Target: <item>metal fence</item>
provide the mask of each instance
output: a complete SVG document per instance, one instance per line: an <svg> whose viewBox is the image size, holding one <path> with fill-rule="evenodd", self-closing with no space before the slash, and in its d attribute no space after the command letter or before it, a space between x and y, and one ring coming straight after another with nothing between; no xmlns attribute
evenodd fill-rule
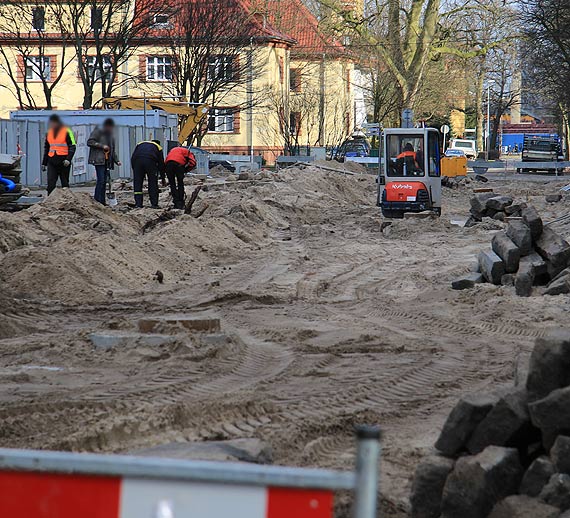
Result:
<svg viewBox="0 0 570 518"><path fill-rule="evenodd" d="M311 163L315 161L315 156L301 156L299 155L291 156L278 156L276 159L276 167L277 169L293 165L299 163Z"/></svg>
<svg viewBox="0 0 570 518"><path fill-rule="evenodd" d="M21 184L31 187L41 187L47 185L47 176L41 170L44 147L44 142L47 129L46 123L26 120L0 120L0 153L14 154L23 153ZM75 185L95 181L96 177L94 167L88 164L89 149L86 144L91 131L97 126L94 124L72 126L77 142L77 150L73 161L70 184ZM132 152L137 143L145 139L144 126L117 126L115 133L117 152L123 166L116 166L112 173L112 178L132 178L130 159ZM166 128L153 128L154 138L164 142L170 135L170 130Z"/></svg>
<svg viewBox="0 0 570 518"><path fill-rule="evenodd" d="M286 516L297 518L333 518L333 491L350 490L354 492L354 518L377 518L378 466L380 451L380 431L373 427L361 427L358 431L357 462L355 472L337 472L328 470L213 462L40 451L0 449L0 516L35 518L201 518L279 518Z"/></svg>
<svg viewBox="0 0 570 518"><path fill-rule="evenodd" d="M247 155L236 155L214 154L209 155L209 161L229 161L234 165L236 174L239 174L243 170L259 171L261 169L263 158L258 155L253 156Z"/></svg>
<svg viewBox="0 0 570 518"><path fill-rule="evenodd" d="M42 182L41 179L41 161L43 153L43 144L45 137L45 127L43 123L27 121L17 122L6 120L0 120L0 153L13 154L19 154L20 149L25 153L21 162L22 166L21 182L26 185L31 186L40 186Z"/></svg>
<svg viewBox="0 0 570 518"><path fill-rule="evenodd" d="M558 176L559 173L563 174L564 170L565 169L570 167L570 161L553 161L545 162L519 161L515 161L512 165L516 170L517 172L532 171L541 171L539 170L553 171Z"/></svg>

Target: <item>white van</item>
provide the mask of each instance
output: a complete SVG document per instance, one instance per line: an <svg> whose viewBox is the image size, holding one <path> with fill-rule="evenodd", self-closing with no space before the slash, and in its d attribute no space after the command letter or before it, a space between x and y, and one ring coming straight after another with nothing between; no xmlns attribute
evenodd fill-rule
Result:
<svg viewBox="0 0 570 518"><path fill-rule="evenodd" d="M449 149L456 149L464 151L465 155L470 159L475 159L477 155L476 144L474 140L462 139L452 139L450 143Z"/></svg>

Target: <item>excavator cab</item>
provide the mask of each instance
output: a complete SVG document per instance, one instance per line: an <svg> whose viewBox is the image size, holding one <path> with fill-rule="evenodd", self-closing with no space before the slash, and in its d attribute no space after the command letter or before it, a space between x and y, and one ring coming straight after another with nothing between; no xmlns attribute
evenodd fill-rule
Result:
<svg viewBox="0 0 570 518"><path fill-rule="evenodd" d="M399 128L397 129L385 129L383 133L383 158L379 177L378 204L381 208L384 216L388 218L402 218L405 212L414 212L433 211L436 215L441 215L441 174L439 136L438 130L431 128Z"/></svg>

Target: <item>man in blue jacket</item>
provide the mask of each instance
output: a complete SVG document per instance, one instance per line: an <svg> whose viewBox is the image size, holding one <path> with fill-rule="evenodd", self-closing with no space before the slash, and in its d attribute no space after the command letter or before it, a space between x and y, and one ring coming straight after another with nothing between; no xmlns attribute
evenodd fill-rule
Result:
<svg viewBox="0 0 570 518"><path fill-rule="evenodd" d="M148 193L152 208L158 208L159 193L158 178L160 174L163 183L165 183L165 170L163 150L158 140L140 142L134 149L131 159L134 177L134 195L136 207L143 207L143 184L146 176L148 183Z"/></svg>

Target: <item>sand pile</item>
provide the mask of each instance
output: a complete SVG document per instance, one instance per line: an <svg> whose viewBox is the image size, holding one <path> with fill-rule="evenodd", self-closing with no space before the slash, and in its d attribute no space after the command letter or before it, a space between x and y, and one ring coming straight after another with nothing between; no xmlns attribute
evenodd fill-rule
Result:
<svg viewBox="0 0 570 518"><path fill-rule="evenodd" d="M349 161L343 162L338 162L334 160L329 161L325 160L316 160L314 163L315 166L321 166L325 168L330 168L335 169L339 171L346 171L352 173L363 174L368 173L372 174L376 174L377 170L373 168L369 168L365 165L354 162Z"/></svg>
<svg viewBox="0 0 570 518"><path fill-rule="evenodd" d="M332 207L344 207L366 202L369 195L362 183L335 173L324 173L316 168L300 172L293 169L279 175L279 180L252 186L221 186L201 193L197 206L200 218L178 214L170 221L158 225L144 234L141 227L161 214L149 209L136 210L123 214L97 204L88 194L58 190L43 203L23 212L12 214L0 214L0 282L14 295L30 298L43 297L69 302L89 302L109 300L117 290L139 290L152 281L157 270L161 270L167 281L172 282L188 279L197 268L242 256L248 249L257 250L274 230L288 229L293 221L300 224L311 224L322 220L322 211Z"/></svg>
<svg viewBox="0 0 570 518"><path fill-rule="evenodd" d="M510 288L486 284L467 291L452 291L449 281L462 274L505 222L490 220L468 229L448 223L468 218L470 188L444 189L443 217L435 222L399 221L388 227L375 204L376 186L373 175L345 175L309 167L296 172L288 169L274 177L226 184L206 182L191 216L175 215L143 233L142 228L166 211L128 210L123 200L132 201L132 193L122 192L117 212L94 205L85 196L71 197L72 205L55 197L41 208L1 217L0 269L10 263L16 279L2 273L0 294L46 300L45 304L6 300L10 330L0 341L0 415L4 447L128 452L172 443L257 438L272 445L275 464L354 469L354 423L380 423L384 430L382 462L382 516L402 518L408 515L409 480L419 460L431 450L448 412L465 393L486 393L512 383L515 358L529 356L535 339L549 327L566 326L570 297L518 298ZM220 318L221 332L202 337L161 329L163 342L157 346L154 336L138 337L140 319L179 315ZM558 188L509 179L488 182L497 191L534 205L547 223L570 211L570 199L547 205L544 197ZM120 335L121 344L107 350L94 345L91 334ZM555 230L568 238L570 223L560 219ZM152 279L159 268L164 273L164 284ZM0 330L7 328L4 310Z"/></svg>

